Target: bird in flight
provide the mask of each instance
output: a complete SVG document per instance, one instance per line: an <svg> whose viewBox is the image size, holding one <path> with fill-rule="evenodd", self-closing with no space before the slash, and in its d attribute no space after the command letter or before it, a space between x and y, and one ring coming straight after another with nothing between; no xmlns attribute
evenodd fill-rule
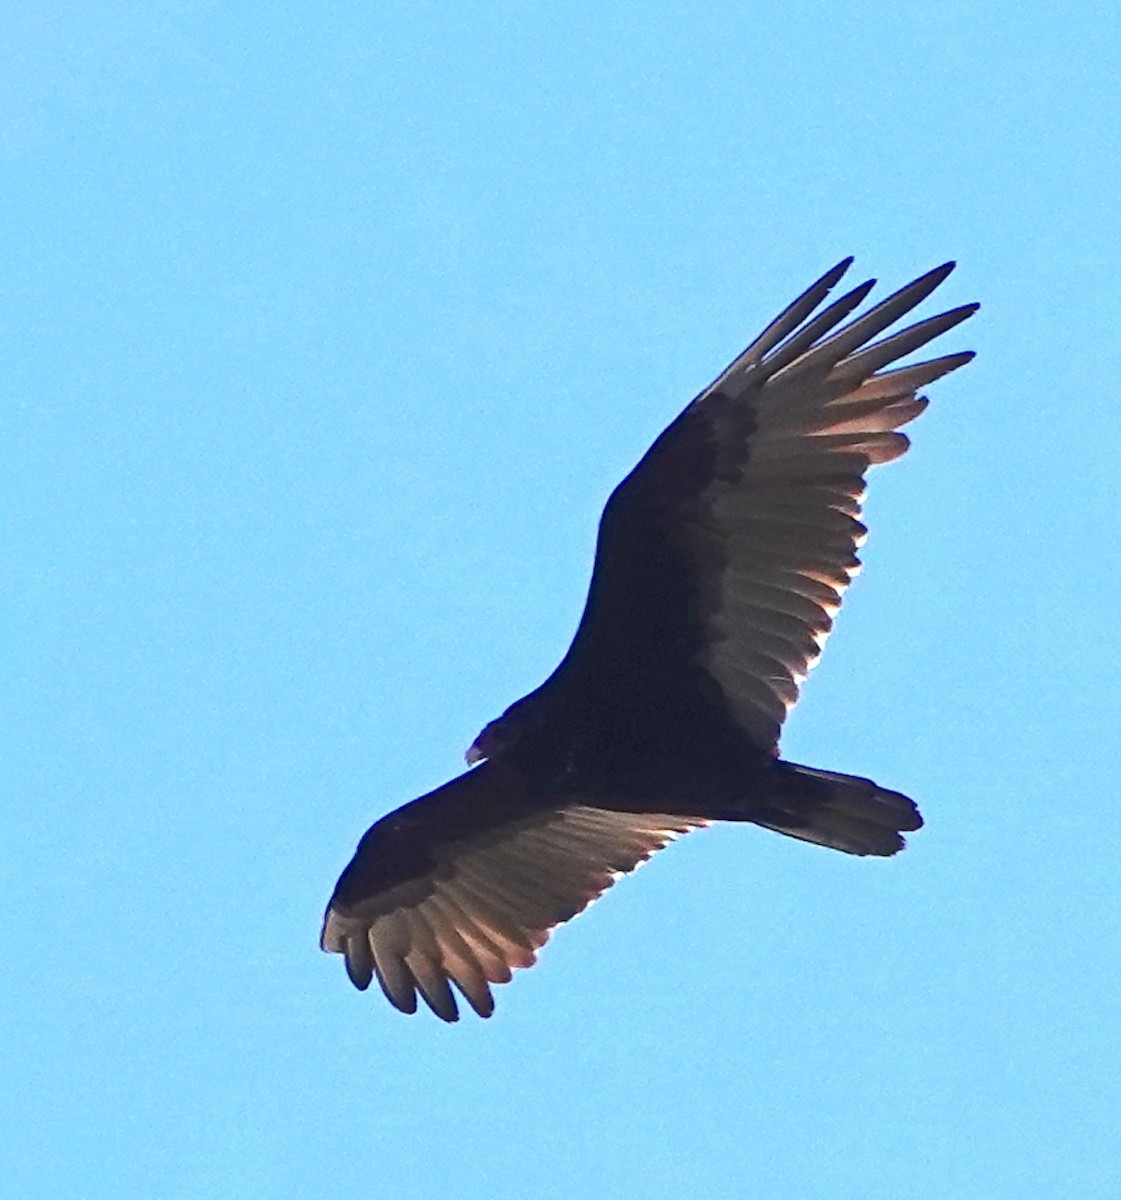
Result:
<svg viewBox="0 0 1121 1200"><path fill-rule="evenodd" d="M791 763L778 756L779 731L832 626L844 592L857 570L866 471L903 455L910 442L899 430L927 407L918 390L970 361L970 351L903 366L891 366L968 318L979 306L970 303L880 337L945 281L954 263L934 269L848 322L875 284L868 280L822 308L852 258L831 269L782 312L666 429L609 498L601 519L588 599L572 643L551 677L483 729L467 753L469 771L382 818L364 834L327 907L321 948L344 955L349 978L361 990L376 979L392 1005L415 1013L419 996L445 1022L459 1018L455 988L482 1018L494 1012L491 985L508 982L514 969L530 966L553 928L580 913L618 879L679 836L717 821L749 822L792 837L855 855L892 856L923 822L912 800L863 778Z"/></svg>

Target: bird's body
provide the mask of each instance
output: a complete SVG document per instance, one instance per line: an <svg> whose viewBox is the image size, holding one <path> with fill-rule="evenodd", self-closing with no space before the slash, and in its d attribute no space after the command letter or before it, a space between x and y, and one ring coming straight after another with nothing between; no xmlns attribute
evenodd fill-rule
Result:
<svg viewBox="0 0 1121 1200"><path fill-rule="evenodd" d="M892 855L922 822L912 801L867 780L787 763L778 756L779 729L820 649L856 568L865 471L904 453L908 440L896 430L926 407L917 389L970 360L969 352L889 371L882 369L970 316L976 305L951 310L874 343L873 339L926 297L948 274L952 263L923 277L835 332L872 286L866 283L812 316L849 264L848 259L812 286L670 425L610 497L602 519L587 605L569 651L549 679L485 728L467 754L473 769L377 822L365 835L328 905L321 944L345 955L350 978L363 989L376 977L392 1003L414 1012L418 991L440 1017L456 1019L453 981L481 1016L494 1009L489 984L508 981L512 968L529 965L550 932L674 837L715 820L747 821L851 854Z"/></svg>

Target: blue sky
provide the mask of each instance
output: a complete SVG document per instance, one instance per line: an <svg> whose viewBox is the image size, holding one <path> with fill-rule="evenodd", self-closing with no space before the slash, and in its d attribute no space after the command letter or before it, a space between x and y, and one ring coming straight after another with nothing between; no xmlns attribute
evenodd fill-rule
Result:
<svg viewBox="0 0 1121 1200"><path fill-rule="evenodd" d="M1114 1198L1121 1193L1121 908L1117 901L1118 371L1121 17L1098 6L688 3L222 5L15 5L0 69L5 657L3 746L3 1178L18 1197L569 1197ZM315 948L322 908L359 835L375 817L451 776L478 728L548 673L580 615L602 501L666 422L799 289L847 253L890 288L950 256L962 263L941 297L985 306L945 347L977 349L976 363L935 387L907 459L873 475L864 573L788 727L783 750L795 760L869 775L918 799L929 825L897 860L861 862L743 827L712 830L673 847L553 940L536 968L499 991L496 1018L451 1026L395 1013Z"/></svg>

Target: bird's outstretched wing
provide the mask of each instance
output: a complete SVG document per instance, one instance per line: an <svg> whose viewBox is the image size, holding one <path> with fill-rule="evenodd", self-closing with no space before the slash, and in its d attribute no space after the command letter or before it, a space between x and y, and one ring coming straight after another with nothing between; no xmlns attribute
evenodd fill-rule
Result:
<svg viewBox="0 0 1121 1200"><path fill-rule="evenodd" d="M449 1022L459 1017L453 982L480 1016L490 1016L494 1006L490 985L509 981L513 968L530 966L554 927L578 914L624 873L629 872L677 836L708 823L698 818L605 810L579 798L541 800L518 773L499 764L484 764L382 819L368 831L338 883L327 910L320 943L325 950L344 953L349 978L362 990L376 977L389 1000L402 1012L415 1012L418 992L437 1015Z"/></svg>
<svg viewBox="0 0 1121 1200"><path fill-rule="evenodd" d="M513 725L559 687L593 699L595 712L609 716L612 706L656 699L641 712L644 723L665 718L681 727L691 695L708 706L717 695L727 716L761 751L772 751L808 670L817 660L846 588L860 566L856 551L867 532L859 520L867 469L902 455L910 444L898 428L921 414L927 403L917 390L972 359L966 351L891 370L887 368L969 317L978 305L957 307L874 341L918 305L951 273L952 262L927 273L847 324L843 323L866 298L875 281L865 282L814 314L851 263L849 258L827 273L784 311L663 433L612 495L602 517L587 605L572 646L551 680L509 711ZM511 739L502 717L490 726L473 749L474 758Z"/></svg>

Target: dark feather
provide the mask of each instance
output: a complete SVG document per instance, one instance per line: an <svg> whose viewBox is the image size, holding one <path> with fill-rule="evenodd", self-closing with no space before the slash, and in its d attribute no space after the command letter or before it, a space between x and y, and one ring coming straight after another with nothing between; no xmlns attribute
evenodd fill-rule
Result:
<svg viewBox="0 0 1121 1200"><path fill-rule="evenodd" d="M419 997L445 1021L459 1018L455 990L484 1018L494 1010L490 987L532 963L552 928L576 915L613 883L675 837L715 820L748 821L799 839L858 855L893 855L922 821L912 801L869 780L787 763L776 756L781 725L833 625L844 591L856 573L865 529L859 519L867 469L902 455L910 443L899 430L927 406L917 389L970 361L966 352L885 370L973 314L972 304L887 332L945 280L953 264L938 267L845 324L872 288L871 281L820 308L852 261L845 259L792 303L660 436L609 499L602 517L587 604L570 649L548 680L484 729L467 756L482 765L383 818L364 835L328 906L321 945L344 955L350 980L364 990L375 977L395 1007L413 1013Z"/></svg>

